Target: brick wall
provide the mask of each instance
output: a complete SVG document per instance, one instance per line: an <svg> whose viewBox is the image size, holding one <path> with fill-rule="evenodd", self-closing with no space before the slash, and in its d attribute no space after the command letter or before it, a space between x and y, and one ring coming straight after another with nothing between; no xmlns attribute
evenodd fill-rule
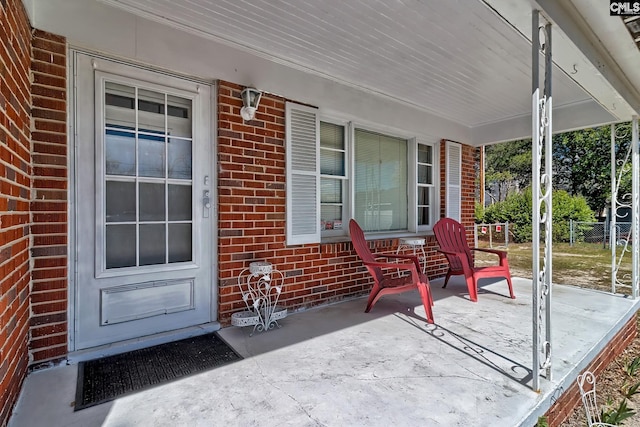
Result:
<svg viewBox="0 0 640 427"><path fill-rule="evenodd" d="M32 248L31 337L30 347L33 362L37 363L63 358L67 352L67 184L66 85L66 43L64 38L40 31L34 31L32 45L32 103L33 181L31 199L32 223L31 228Z"/></svg>
<svg viewBox="0 0 640 427"><path fill-rule="evenodd" d="M585 370L590 370L598 377L615 358L622 353L627 346L634 340L638 333L637 326L637 319L635 315L627 323L614 337L590 364ZM575 380L571 385L555 402L545 415L546 416L550 427L561 426L567 419L578 405L582 405L579 389Z"/></svg>
<svg viewBox="0 0 640 427"><path fill-rule="evenodd" d="M241 86L221 81L218 90L218 155L219 177L218 181L219 203L219 289L220 293L219 320L224 324L229 324L231 313L245 309L237 283L237 275L253 261L270 261L284 274L286 285L280 298L280 303L294 310L357 296L367 295L372 285L370 277L357 257L350 242L293 246L286 246L285 225L285 100L268 94L263 95L256 118L250 122L244 123L239 114L242 104L240 98ZM430 278L442 276L446 271L446 260L434 251L437 245L431 235L425 248ZM395 251L398 243L397 239L383 239L370 243L375 251ZM475 150L469 147L465 152Z"/></svg>
<svg viewBox="0 0 640 427"><path fill-rule="evenodd" d="M31 182L30 106L31 100L29 75L31 36L28 18L20 0L0 0L0 425L5 425L18 395L28 365L29 291L30 276L29 263L29 206Z"/></svg>

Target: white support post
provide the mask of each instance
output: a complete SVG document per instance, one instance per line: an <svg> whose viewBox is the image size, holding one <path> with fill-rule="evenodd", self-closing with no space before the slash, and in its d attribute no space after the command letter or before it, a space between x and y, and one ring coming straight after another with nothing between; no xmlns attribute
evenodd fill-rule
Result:
<svg viewBox="0 0 640 427"><path fill-rule="evenodd" d="M611 253L611 292L616 293L617 259L617 242L616 221L617 201L616 168L616 147L615 124L610 124L610 133L611 145L610 149L611 175L611 202L609 220L609 241Z"/></svg>
<svg viewBox="0 0 640 427"><path fill-rule="evenodd" d="M551 54L551 23L540 26L540 13L535 9L532 13L532 191L532 242L533 300L533 366L532 375L533 389L539 392L541 371L543 371L547 380L551 380L551 322L550 309L551 305L552 255L551 239L552 235L552 139L551 113L552 109L551 82L552 59ZM539 73L539 60L540 50L544 53L545 62L544 73L544 88L541 96ZM544 255L541 261L540 250L541 239L544 241ZM542 166L543 152L545 156L544 171ZM542 225L544 225L544 240L542 238ZM541 32L544 36L544 40L540 40Z"/></svg>
<svg viewBox="0 0 640 427"><path fill-rule="evenodd" d="M638 145L639 141L638 120L638 116L633 116L632 121L632 209L632 239L631 243L632 247L632 295L634 299L638 297L638 281L640 254L638 250L638 244L640 244L640 214L639 210L640 174L640 157Z"/></svg>

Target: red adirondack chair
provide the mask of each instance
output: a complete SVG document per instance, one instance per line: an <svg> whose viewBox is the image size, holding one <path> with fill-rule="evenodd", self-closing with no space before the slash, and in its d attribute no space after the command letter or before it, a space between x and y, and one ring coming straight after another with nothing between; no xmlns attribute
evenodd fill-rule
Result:
<svg viewBox="0 0 640 427"><path fill-rule="evenodd" d="M507 281L511 298L515 299L507 257L507 252L498 250L469 247L466 232L462 224L450 218L442 218L434 225L433 229L437 242L440 247L439 251L445 255L449 263L449 267L443 288L447 286L448 281L451 276L458 275L464 275L467 285L471 301L477 302L477 283L480 278L487 278L504 277ZM496 254L499 259L499 265L480 267L474 267L472 251L479 251Z"/></svg>
<svg viewBox="0 0 640 427"><path fill-rule="evenodd" d="M374 284L368 299L365 312L369 312L378 300L385 295L394 294L418 289L426 314L428 323L434 323L432 309L433 301L427 276L422 273L417 256L411 255L381 254L374 254L370 251L362 230L355 220L351 219L349 225L351 240L358 255L374 279ZM377 260L382 258L404 260L404 262L382 262ZM398 270L410 271L410 275L400 276L396 275Z"/></svg>

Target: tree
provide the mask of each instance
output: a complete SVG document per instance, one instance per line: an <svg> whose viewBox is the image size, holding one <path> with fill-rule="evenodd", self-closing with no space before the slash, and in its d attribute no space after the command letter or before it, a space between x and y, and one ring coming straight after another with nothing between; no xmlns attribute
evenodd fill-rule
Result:
<svg viewBox="0 0 640 427"><path fill-rule="evenodd" d="M553 136L553 189L561 189L574 196L583 195L590 208L597 213L601 213L609 204L611 197L611 126L601 126L601 127L563 133ZM532 170L532 151L531 140L521 140L489 146L485 148L486 158L485 175L486 189L491 192L495 201L503 201L510 194L528 186L531 182ZM618 196L619 200L631 191L630 165L620 166L630 147L630 125L616 125L616 131L619 137L614 141L618 172L623 170Z"/></svg>
<svg viewBox="0 0 640 427"><path fill-rule="evenodd" d="M487 146L485 149L485 181L487 189L491 192L493 198L497 201L503 201L510 194L529 185L531 180L531 163L532 159L531 140L519 140Z"/></svg>

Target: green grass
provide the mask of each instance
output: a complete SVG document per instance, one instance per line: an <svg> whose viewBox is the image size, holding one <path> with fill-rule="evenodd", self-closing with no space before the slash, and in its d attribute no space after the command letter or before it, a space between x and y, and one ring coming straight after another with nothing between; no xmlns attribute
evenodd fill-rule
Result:
<svg viewBox="0 0 640 427"><path fill-rule="evenodd" d="M610 248L603 248L603 244L579 243L571 246L567 243L553 243L552 279L554 283L611 291L611 275L612 265ZM507 248L510 267L513 276L528 278L532 278L532 243L510 243ZM618 279L625 283L630 284L631 266L630 246L623 257L618 274ZM496 260L495 255L481 253L477 253L476 265L488 265ZM625 294L631 293L629 288L618 287L617 292ZM622 247L618 247L617 256L619 257L622 252ZM480 248L489 246L479 241ZM499 249L506 249L503 247L493 247Z"/></svg>

